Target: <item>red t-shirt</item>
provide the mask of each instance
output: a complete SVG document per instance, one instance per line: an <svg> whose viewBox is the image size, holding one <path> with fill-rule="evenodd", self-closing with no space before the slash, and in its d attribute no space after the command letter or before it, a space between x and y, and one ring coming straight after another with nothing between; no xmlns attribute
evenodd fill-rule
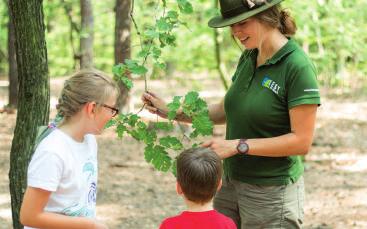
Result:
<svg viewBox="0 0 367 229"><path fill-rule="evenodd" d="M184 211L179 215L165 219L160 226L160 229L237 229L235 223L228 217L220 213L215 210L209 210L211 211L199 212L194 212Z"/></svg>

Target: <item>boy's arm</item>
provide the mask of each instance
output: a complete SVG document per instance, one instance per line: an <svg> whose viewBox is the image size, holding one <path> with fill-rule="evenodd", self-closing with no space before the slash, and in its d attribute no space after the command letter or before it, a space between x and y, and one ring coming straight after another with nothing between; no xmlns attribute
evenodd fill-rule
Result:
<svg viewBox="0 0 367 229"><path fill-rule="evenodd" d="M20 220L22 224L28 226L37 228L58 229L62 229L66 228L71 229L107 229L106 226L91 219L86 218L82 217L72 217L59 214L55 213L45 212L44 209L49 199L51 192L39 188L27 187L24 197L20 213Z"/></svg>

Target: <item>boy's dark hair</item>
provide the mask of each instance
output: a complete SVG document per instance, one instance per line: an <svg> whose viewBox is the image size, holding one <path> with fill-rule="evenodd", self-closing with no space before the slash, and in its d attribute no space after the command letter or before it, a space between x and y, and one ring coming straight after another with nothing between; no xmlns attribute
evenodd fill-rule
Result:
<svg viewBox="0 0 367 229"><path fill-rule="evenodd" d="M192 148L182 152L177 159L177 182L179 183L186 198L191 201L202 204L206 203L211 200L214 196L216 192L221 179L222 173L222 163L220 159L215 152L208 148Z"/></svg>

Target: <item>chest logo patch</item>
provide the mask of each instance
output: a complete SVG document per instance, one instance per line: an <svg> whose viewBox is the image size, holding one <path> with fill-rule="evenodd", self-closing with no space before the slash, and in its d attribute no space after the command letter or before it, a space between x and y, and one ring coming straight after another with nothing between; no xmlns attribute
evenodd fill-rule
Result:
<svg viewBox="0 0 367 229"><path fill-rule="evenodd" d="M262 82L262 86L269 89L274 92L274 93L278 95L280 87L278 84L267 76L265 76Z"/></svg>

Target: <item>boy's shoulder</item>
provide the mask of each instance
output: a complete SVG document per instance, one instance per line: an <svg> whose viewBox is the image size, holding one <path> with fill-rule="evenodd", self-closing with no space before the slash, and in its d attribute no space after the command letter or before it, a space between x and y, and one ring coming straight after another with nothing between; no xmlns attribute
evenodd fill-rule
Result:
<svg viewBox="0 0 367 229"><path fill-rule="evenodd" d="M226 216L220 213L215 210L200 212L194 212L184 211L179 215L168 218L163 221L159 229L183 228L194 228L192 229L198 228L203 229L207 228L228 229L235 229L237 228L233 220Z"/></svg>

